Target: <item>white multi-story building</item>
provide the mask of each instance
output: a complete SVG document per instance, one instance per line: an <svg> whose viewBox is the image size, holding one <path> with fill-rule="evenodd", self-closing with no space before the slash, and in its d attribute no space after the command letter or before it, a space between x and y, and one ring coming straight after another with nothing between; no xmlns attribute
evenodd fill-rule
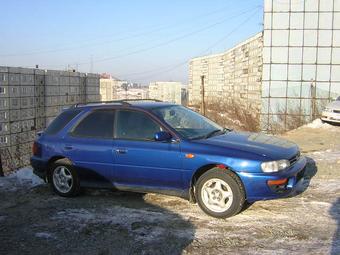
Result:
<svg viewBox="0 0 340 255"><path fill-rule="evenodd" d="M180 104L182 103L182 89L184 86L182 83L178 82L151 82L149 86L149 98L153 99L157 99L162 101Z"/></svg>
<svg viewBox="0 0 340 255"><path fill-rule="evenodd" d="M101 101L109 101L117 98L117 91L118 87L117 87L119 80L116 79L110 76L101 76L100 81L100 93Z"/></svg>

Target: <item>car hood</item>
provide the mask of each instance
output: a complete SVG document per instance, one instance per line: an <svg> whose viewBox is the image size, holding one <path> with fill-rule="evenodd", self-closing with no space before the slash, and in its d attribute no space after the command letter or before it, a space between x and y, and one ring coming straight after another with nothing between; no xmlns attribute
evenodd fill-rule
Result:
<svg viewBox="0 0 340 255"><path fill-rule="evenodd" d="M340 109L340 101L334 101L332 102L328 104L327 104L326 108L336 109Z"/></svg>
<svg viewBox="0 0 340 255"><path fill-rule="evenodd" d="M299 151L298 146L294 143L287 140L278 138L274 136L266 135L262 133L238 132L233 131L225 134L212 137L208 139L204 139L197 141L198 143L216 146L223 147L227 149L238 150L245 152L256 154L264 157L269 160L290 159L296 155Z"/></svg>

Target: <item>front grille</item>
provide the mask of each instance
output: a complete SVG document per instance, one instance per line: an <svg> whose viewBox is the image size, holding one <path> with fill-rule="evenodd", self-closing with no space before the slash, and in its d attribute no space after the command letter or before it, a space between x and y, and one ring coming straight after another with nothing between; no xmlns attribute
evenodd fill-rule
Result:
<svg viewBox="0 0 340 255"><path fill-rule="evenodd" d="M333 110L334 113L340 113L340 110Z"/></svg>
<svg viewBox="0 0 340 255"><path fill-rule="evenodd" d="M300 152L299 151L296 155L289 159L290 165L293 165L294 164L299 160L300 156Z"/></svg>

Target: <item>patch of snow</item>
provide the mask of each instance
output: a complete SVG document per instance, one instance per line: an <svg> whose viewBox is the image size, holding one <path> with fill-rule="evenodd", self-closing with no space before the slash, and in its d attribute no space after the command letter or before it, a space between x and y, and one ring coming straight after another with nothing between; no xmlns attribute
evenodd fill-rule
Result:
<svg viewBox="0 0 340 255"><path fill-rule="evenodd" d="M55 239L55 236L53 234L46 232L39 232L35 234L36 237L46 239Z"/></svg>
<svg viewBox="0 0 340 255"><path fill-rule="evenodd" d="M320 128L330 129L334 129L335 127L327 123L324 123L320 120L322 119L316 119L310 123L307 124L301 127L306 127L315 129Z"/></svg>
<svg viewBox="0 0 340 255"><path fill-rule="evenodd" d="M101 212L95 210L79 209L67 209L59 212L51 218L54 220L69 221L70 224L76 224L79 232L88 225L91 224L104 224L119 225L127 229L130 235L134 235L138 239L144 242L152 242L160 236L162 236L170 230L161 226L170 221L172 221L174 216L170 213L158 212L141 209L126 208L119 205ZM187 231L182 233L182 237L189 238L193 236L193 231ZM176 236L176 229L171 230Z"/></svg>
<svg viewBox="0 0 340 255"><path fill-rule="evenodd" d="M340 159L340 150L334 150L328 149L324 151L318 151L307 154L309 156L315 160L316 161L336 162Z"/></svg>
<svg viewBox="0 0 340 255"><path fill-rule="evenodd" d="M0 188L4 188L8 190L14 191L21 187L31 188L45 183L44 182L43 180L37 176L33 174L33 170L29 167L25 167L9 175L4 177L0 177Z"/></svg>

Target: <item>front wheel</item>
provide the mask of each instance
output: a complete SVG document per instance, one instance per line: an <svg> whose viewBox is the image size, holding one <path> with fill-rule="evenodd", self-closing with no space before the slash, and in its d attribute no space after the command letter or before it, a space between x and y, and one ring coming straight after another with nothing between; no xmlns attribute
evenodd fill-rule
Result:
<svg viewBox="0 0 340 255"><path fill-rule="evenodd" d="M196 191L196 199L201 209L206 213L211 216L218 218L225 218L230 217L240 212L245 202L245 194L243 186L241 182L237 176L232 172L225 169L213 168L202 175L198 180L195 187Z"/></svg>

